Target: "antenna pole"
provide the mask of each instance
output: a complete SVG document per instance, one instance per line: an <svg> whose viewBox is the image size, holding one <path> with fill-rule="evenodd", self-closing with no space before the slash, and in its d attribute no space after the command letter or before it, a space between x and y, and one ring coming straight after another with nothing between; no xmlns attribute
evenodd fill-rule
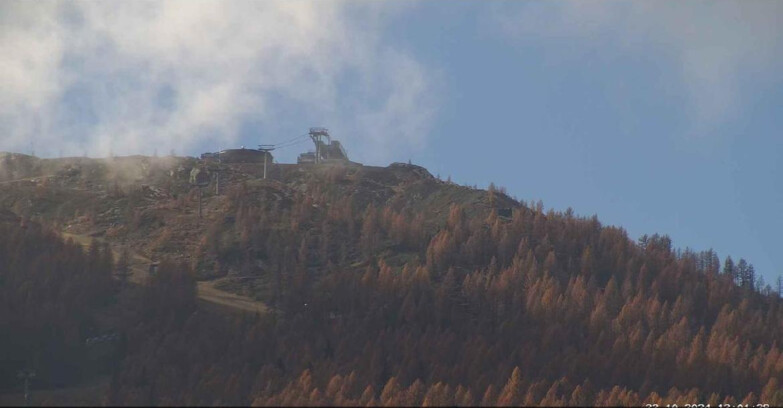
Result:
<svg viewBox="0 0 783 408"><path fill-rule="evenodd" d="M220 155L221 147L220 149L220 145L217 152L217 157L218 167L216 173L216 190L215 194L217 195L221 194L219 193L220 183L220 166L221 162Z"/></svg>
<svg viewBox="0 0 783 408"><path fill-rule="evenodd" d="M31 395L29 387L30 380L36 376L36 372L31 369L25 369L18 372L17 377L24 380L24 392L25 406L29 406L30 404Z"/></svg>
<svg viewBox="0 0 783 408"><path fill-rule="evenodd" d="M268 160L271 151L275 150L275 147L272 145L259 145L259 151L263 152L264 156L263 178L264 179L268 178L267 177L267 168Z"/></svg>
<svg viewBox="0 0 783 408"><path fill-rule="evenodd" d="M24 390L25 406L29 406L30 404L29 382L30 378L26 376L25 375L24 382Z"/></svg>

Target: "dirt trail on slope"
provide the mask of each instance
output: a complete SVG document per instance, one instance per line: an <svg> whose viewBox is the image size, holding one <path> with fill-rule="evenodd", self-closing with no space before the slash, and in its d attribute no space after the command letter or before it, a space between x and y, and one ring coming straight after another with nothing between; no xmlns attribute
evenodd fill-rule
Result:
<svg viewBox="0 0 783 408"><path fill-rule="evenodd" d="M266 313L268 308L264 303L245 296L226 292L218 289L214 286L223 279L208 281L197 281L197 294L198 298L204 301L242 311L254 313ZM139 284L143 283L149 274L149 266L152 261L145 257L130 250L129 268L131 273L129 281ZM62 232L63 238L71 238L76 242L88 248L94 238L87 235L77 234ZM115 259L119 259L120 253L116 248L112 247L112 251L114 255Z"/></svg>
<svg viewBox="0 0 783 408"><path fill-rule="evenodd" d="M29 177L18 179L2 181L0 181L0 185L3 184L9 184L18 182L29 181L33 181L39 179L43 179L48 178L54 176L50 174L51 175L44 175Z"/></svg>
<svg viewBox="0 0 783 408"><path fill-rule="evenodd" d="M237 309L249 312L262 314L267 312L268 308L263 302L257 301L251 298L223 291L214 287L223 279L219 279L211 281L201 281L197 282L198 286L198 297L212 303Z"/></svg>

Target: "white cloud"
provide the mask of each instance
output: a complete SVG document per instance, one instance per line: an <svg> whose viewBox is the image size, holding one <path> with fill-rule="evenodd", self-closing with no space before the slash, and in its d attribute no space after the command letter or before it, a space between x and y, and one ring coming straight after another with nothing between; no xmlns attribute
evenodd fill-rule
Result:
<svg viewBox="0 0 783 408"><path fill-rule="evenodd" d="M190 152L202 143L228 145L236 143L241 122L250 119L266 122L297 119L279 117L272 101L280 97L342 132L340 139L377 161L392 159L397 147L383 141L399 138L418 146L423 145L433 111L435 75L407 53L382 42L380 35L385 14L399 12L398 6L364 5L327 2L248 2L170 1L162 2L3 2L0 6L0 110L0 150L26 150L31 140L36 140L37 150L51 155L62 149L69 154L81 154L84 148L94 155L105 155L110 149L116 153L149 153L153 146L162 152L175 148L179 152ZM350 82L350 94L341 82Z"/></svg>
<svg viewBox="0 0 783 408"><path fill-rule="evenodd" d="M656 53L662 57L661 66L669 64L669 58L673 59L679 81L687 96L688 102L686 108L696 134L704 134L736 115L745 103L752 104L752 94L779 83L783 77L783 27L780 17L783 13L783 3L772 1L734 1L714 2L698 1L681 2L603 1L530 2L495 8L492 19L504 33L516 38L532 38L567 39L571 41L592 41L601 46L619 46L628 51Z"/></svg>

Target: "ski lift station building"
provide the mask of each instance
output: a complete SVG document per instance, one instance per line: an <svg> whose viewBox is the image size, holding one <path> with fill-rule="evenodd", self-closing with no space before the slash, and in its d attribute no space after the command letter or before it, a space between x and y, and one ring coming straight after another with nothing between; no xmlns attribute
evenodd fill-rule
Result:
<svg viewBox="0 0 783 408"><path fill-rule="evenodd" d="M266 157L267 163L273 163L273 157L270 151L258 149L248 149L243 147L238 149L227 149L212 153L204 153L201 155L201 159L218 161L225 163L264 163Z"/></svg>

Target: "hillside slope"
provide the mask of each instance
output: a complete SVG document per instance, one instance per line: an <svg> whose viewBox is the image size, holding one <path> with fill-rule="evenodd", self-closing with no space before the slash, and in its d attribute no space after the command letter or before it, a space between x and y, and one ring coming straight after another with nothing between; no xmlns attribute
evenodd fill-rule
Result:
<svg viewBox="0 0 783 408"><path fill-rule="evenodd" d="M98 237L117 252L128 251L162 264L136 295L126 295L115 322L128 340L113 374L106 401L113 404L398 405L637 405L645 403L782 403L783 358L776 340L783 334L780 296L756 290L752 267L744 261L721 264L714 252L677 251L666 236L655 235L633 242L621 228L602 226L598 220L526 205L494 190L484 191L442 182L417 165L394 164L387 167L274 165L264 181L260 164L205 164L201 220L198 216L198 189L190 184L191 169L199 164L192 158L38 159L21 157L8 174L22 180L0 184L0 204L11 224L29 220L74 234ZM265 303L268 313L229 314L196 305L197 287L209 281L213 288Z"/></svg>

